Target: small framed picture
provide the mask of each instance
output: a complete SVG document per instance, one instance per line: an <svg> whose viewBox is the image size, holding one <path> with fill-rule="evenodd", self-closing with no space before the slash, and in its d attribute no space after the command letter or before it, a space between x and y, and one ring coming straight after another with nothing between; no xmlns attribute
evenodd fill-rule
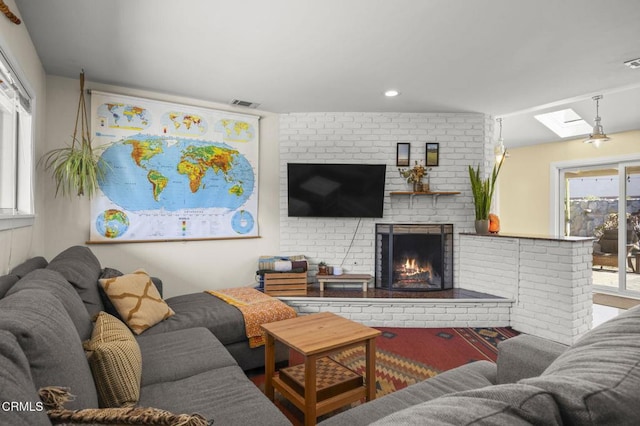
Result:
<svg viewBox="0 0 640 426"><path fill-rule="evenodd" d="M396 166L401 167L408 167L410 164L410 143L397 143Z"/></svg>
<svg viewBox="0 0 640 426"><path fill-rule="evenodd" d="M425 165L429 167L434 166L439 166L439 143L426 143L426 161Z"/></svg>

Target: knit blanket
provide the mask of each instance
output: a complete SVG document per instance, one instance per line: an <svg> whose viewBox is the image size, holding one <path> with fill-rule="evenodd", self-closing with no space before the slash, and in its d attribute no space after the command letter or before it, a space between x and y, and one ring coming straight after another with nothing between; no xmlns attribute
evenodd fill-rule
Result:
<svg viewBox="0 0 640 426"><path fill-rule="evenodd" d="M254 289L249 287L242 287L219 290L208 290L206 292L214 296L239 309L244 317L246 332L251 349L264 345L266 340L265 335L260 326L263 324L296 317L296 313L294 309L279 300Z"/></svg>

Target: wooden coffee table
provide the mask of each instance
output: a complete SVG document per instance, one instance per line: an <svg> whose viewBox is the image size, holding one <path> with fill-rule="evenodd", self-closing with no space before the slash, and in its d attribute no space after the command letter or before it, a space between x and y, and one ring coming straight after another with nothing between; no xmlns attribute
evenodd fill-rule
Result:
<svg viewBox="0 0 640 426"><path fill-rule="evenodd" d="M375 338L382 332L331 313L326 312L298 317L262 325L266 333L265 364L265 394L270 400L274 400L274 390L278 390L287 399L304 412L306 425L314 425L318 416L327 413L364 397L368 401L375 399ZM366 352L365 384L319 401L316 390L317 382L317 361L335 352L365 344ZM276 339L304 356L304 393L297 391L275 374L275 343Z"/></svg>

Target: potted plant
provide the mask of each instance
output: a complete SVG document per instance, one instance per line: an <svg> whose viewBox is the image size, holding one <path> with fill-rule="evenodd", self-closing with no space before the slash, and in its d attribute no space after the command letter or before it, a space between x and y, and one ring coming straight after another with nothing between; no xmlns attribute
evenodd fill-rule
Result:
<svg viewBox="0 0 640 426"><path fill-rule="evenodd" d="M411 168L398 168L400 175L405 179L408 184L413 184L413 191L418 192L429 191L428 184L427 185L427 189L423 188L423 184L422 180L426 177L431 168L427 168L423 165L417 161L416 161L414 166Z"/></svg>
<svg viewBox="0 0 640 426"><path fill-rule="evenodd" d="M475 169L471 166L468 166L469 175L470 179L475 209L475 227L478 234L485 235L489 233L489 217L493 194L495 189L495 184L506 155L503 154L498 163L494 164L491 175L484 180L480 175L480 166L478 165Z"/></svg>
<svg viewBox="0 0 640 426"><path fill-rule="evenodd" d="M321 275L327 275L328 273L327 264L323 261L322 261L318 263L318 274Z"/></svg>
<svg viewBox="0 0 640 426"><path fill-rule="evenodd" d="M55 149L48 152L42 158L45 170L51 171L56 184L56 195L61 191L63 196L74 192L79 196L86 195L90 198L96 191L98 187L98 181L103 177L106 164L94 150L91 143L84 93L84 71L80 75L80 94L74 131L70 146Z"/></svg>

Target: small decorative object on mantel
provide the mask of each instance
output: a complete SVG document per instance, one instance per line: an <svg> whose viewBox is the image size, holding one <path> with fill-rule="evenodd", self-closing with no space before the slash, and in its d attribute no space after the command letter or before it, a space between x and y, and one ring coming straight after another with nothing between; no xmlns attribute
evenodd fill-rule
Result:
<svg viewBox="0 0 640 426"><path fill-rule="evenodd" d="M318 263L318 275L327 275L328 273L328 268L327 264L323 261L322 261Z"/></svg>
<svg viewBox="0 0 640 426"><path fill-rule="evenodd" d="M47 152L42 158L45 170L51 170L56 184L56 195L61 191L63 196L75 192L79 196L86 195L90 198L98 190L98 182L104 175L106 164L96 152L92 146L84 94L84 69L80 75L80 94L73 136L70 145Z"/></svg>
<svg viewBox="0 0 640 426"><path fill-rule="evenodd" d="M429 192L429 183L423 183L423 179L428 177L428 173L432 168L427 168L420 162L416 161L413 167L409 168L398 168L399 173L406 181L408 183L413 185L413 192Z"/></svg>
<svg viewBox="0 0 640 426"><path fill-rule="evenodd" d="M475 208L475 225L476 233L480 235L487 235L489 232L489 215L496 181L505 158L505 154L503 154L498 163L494 165L491 175L484 180L480 175L480 169L479 164L475 169L471 166L468 166L470 180Z"/></svg>
<svg viewBox="0 0 640 426"><path fill-rule="evenodd" d="M489 233L495 234L499 233L500 229L500 220L498 216L492 213L490 214L489 215L489 227L488 229Z"/></svg>

